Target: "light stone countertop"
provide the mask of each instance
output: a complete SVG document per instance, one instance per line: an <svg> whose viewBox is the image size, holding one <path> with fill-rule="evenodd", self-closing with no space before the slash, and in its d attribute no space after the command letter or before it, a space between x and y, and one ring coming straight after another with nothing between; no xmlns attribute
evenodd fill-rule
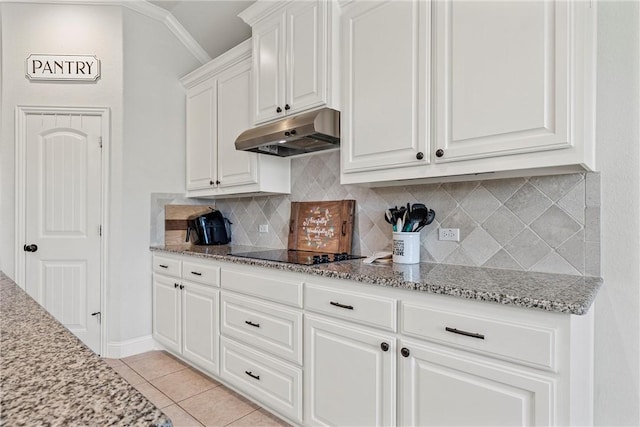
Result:
<svg viewBox="0 0 640 427"><path fill-rule="evenodd" d="M410 265L392 264L369 265L363 263L361 259L313 266L300 265L237 257L229 254L272 249L246 246L192 246L151 246L152 251L187 255L240 264L251 265L287 271L355 281L368 284L405 289L515 306L525 308L580 315L586 314L594 300L602 284L602 278L485 268L431 263L422 263Z"/></svg>
<svg viewBox="0 0 640 427"><path fill-rule="evenodd" d="M171 421L154 405L120 376L4 274L0 271L0 425L9 426L105 426L109 425L128 426L172 426Z"/></svg>

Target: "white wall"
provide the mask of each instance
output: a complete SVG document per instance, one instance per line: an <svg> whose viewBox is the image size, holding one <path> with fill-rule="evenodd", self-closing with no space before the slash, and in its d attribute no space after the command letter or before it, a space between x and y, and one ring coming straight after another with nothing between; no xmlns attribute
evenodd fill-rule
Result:
<svg viewBox="0 0 640 427"><path fill-rule="evenodd" d="M110 334L109 340L120 342L151 334L151 257L149 249L150 243L150 193L163 191L185 193L185 93L178 79L201 65L170 32L165 25L131 10L123 9L124 36L124 137L122 158L121 213L121 225L114 224L122 244L117 261L121 274L110 298L111 316L117 316L120 323Z"/></svg>
<svg viewBox="0 0 640 427"><path fill-rule="evenodd" d="M74 106L98 106L111 108L109 244L109 255L107 294L107 355L122 356L150 345L151 323L151 268L149 246L149 193L157 191L184 192L184 127L185 119L184 92L177 79L201 65L162 23L120 6L0 3L2 40L2 75L0 87L8 89L2 92L0 159L0 270L15 278L14 265L15 242L14 235L14 111L16 105ZM93 84L31 83L24 77L25 61L30 53L95 54L101 60L102 78ZM142 339L136 346L127 349L126 344Z"/></svg>
<svg viewBox="0 0 640 427"><path fill-rule="evenodd" d="M0 269L11 277L15 277L14 266L14 254L16 247L14 228L14 199L15 187L14 172L14 113L16 105L75 106L88 106L109 107L111 111L111 147L117 154L122 144L122 37L120 29L122 25L121 6L98 6L2 3L2 17L2 131L0 145L0 192L2 199L0 210ZM30 53L80 54L95 54L101 61L102 77L96 83L72 84L41 82L30 82L25 76L25 60Z"/></svg>
<svg viewBox="0 0 640 427"><path fill-rule="evenodd" d="M600 1L598 5L598 96L597 119L598 160L601 173L602 199L601 243L603 287L596 300L595 323L596 327L595 346L595 422L599 425L640 425L640 208L640 69L639 2Z"/></svg>

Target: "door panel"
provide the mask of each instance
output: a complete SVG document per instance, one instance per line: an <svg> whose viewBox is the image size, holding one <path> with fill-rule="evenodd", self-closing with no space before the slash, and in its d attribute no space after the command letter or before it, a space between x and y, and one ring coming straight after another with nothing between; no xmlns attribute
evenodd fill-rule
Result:
<svg viewBox="0 0 640 427"><path fill-rule="evenodd" d="M216 143L218 122L216 113L217 105L216 85L206 81L188 90L186 102L187 115L186 154L187 190L207 189L212 186L211 182L216 180L217 172L216 168L217 160Z"/></svg>
<svg viewBox="0 0 640 427"><path fill-rule="evenodd" d="M269 19L252 27L253 41L254 97L253 116L254 124L259 123L283 116L285 112L283 102L285 74L284 34L285 16L281 11L279 18ZM280 113L276 112L278 106L281 110Z"/></svg>
<svg viewBox="0 0 640 427"><path fill-rule="evenodd" d="M167 277L153 274L153 337L167 348L179 354L181 350L182 331L181 330L181 304L179 284L178 279L174 279Z"/></svg>
<svg viewBox="0 0 640 427"><path fill-rule="evenodd" d="M462 426L466 425L515 426L555 425L554 410L552 404L555 385L554 380L496 364L485 364L460 352L443 350L436 346L403 341L399 347L410 350L410 356L399 358L400 371L399 395L400 409L400 425L433 426Z"/></svg>
<svg viewBox="0 0 640 427"><path fill-rule="evenodd" d="M183 338L183 346L182 353L184 357L211 373L217 375L218 371L219 349L219 316L218 312L219 291L209 287L185 281L182 298Z"/></svg>
<svg viewBox="0 0 640 427"><path fill-rule="evenodd" d="M305 389L306 425L368 426L395 425L395 336L363 328L350 326L318 317L305 315ZM387 352L380 349L383 342L389 345Z"/></svg>
<svg viewBox="0 0 640 427"><path fill-rule="evenodd" d="M26 118L25 151L25 193L25 244L36 244L38 251L25 253L25 282L27 292L94 351L100 352L100 316L91 317L91 312L100 312L101 239L100 235L101 207L101 146L102 118L96 115L46 114L28 114Z"/></svg>
<svg viewBox="0 0 640 427"><path fill-rule="evenodd" d="M318 1L299 2L295 7L288 8L287 15L288 46L287 51L289 64L288 68L286 101L291 107L290 113L296 113L303 110L308 109L326 102L326 85L327 77L326 66L327 50L326 39L326 13L324 12L325 4Z"/></svg>
<svg viewBox="0 0 640 427"><path fill-rule="evenodd" d="M257 153L235 150L235 141L240 134L251 127L250 116L251 63L248 59L242 64L229 70L218 78L218 157L221 161L218 162L220 187L230 187L238 185L257 184Z"/></svg>
<svg viewBox="0 0 640 427"><path fill-rule="evenodd" d="M436 158L436 162L444 162L569 147L568 114L570 59L568 55L569 40L566 28L570 28L568 2L556 1L461 2L448 0L436 2L435 32L436 36L436 138L437 148L444 150L444 156Z"/></svg>
<svg viewBox="0 0 640 427"><path fill-rule="evenodd" d="M344 69L343 76L344 107L342 124L343 148L343 173L413 166L427 165L429 161L428 148L429 99L430 5L427 1L377 1L355 2L345 8L341 20L342 24Z"/></svg>

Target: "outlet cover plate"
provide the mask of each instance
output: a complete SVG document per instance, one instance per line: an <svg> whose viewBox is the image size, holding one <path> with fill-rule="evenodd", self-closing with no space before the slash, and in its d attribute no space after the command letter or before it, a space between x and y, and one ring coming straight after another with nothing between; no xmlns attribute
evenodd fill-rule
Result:
<svg viewBox="0 0 640 427"><path fill-rule="evenodd" d="M439 228L439 240L442 241L452 241L459 242L460 240L460 230L457 228Z"/></svg>

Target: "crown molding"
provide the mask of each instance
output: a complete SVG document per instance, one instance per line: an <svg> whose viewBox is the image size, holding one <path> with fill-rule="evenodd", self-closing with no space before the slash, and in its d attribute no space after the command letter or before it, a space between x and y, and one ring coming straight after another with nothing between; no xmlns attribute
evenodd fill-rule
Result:
<svg viewBox="0 0 640 427"><path fill-rule="evenodd" d="M170 12L152 4L144 0L125 1L118 2L123 6L156 20L166 25L167 27L174 35L192 54L202 64L209 62L212 58Z"/></svg>
<svg viewBox="0 0 640 427"><path fill-rule="evenodd" d="M86 5L115 6L125 7L164 24L169 30L187 49L195 58L203 64L209 62L212 58L170 12L152 4L145 0L0 0L0 3L21 3L44 4Z"/></svg>

